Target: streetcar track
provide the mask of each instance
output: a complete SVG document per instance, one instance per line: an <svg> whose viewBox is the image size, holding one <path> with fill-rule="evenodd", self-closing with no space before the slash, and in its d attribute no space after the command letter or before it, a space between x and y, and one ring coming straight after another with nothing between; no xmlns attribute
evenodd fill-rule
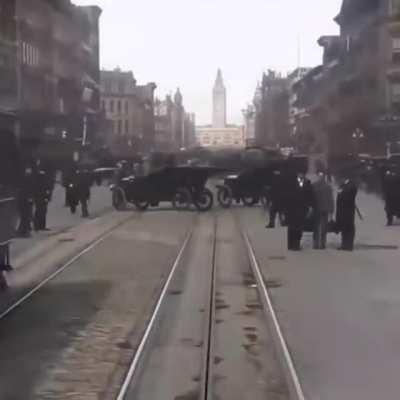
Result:
<svg viewBox="0 0 400 400"><path fill-rule="evenodd" d="M259 294L269 326L272 332L275 344L277 354L280 359L285 375L286 381L289 388L291 400L305 400L305 396L291 355L276 314L267 285L265 281L254 250L249 237L246 231L241 225L236 215L236 222L239 230L242 236L247 249L251 269L257 284L257 290Z"/></svg>
<svg viewBox="0 0 400 400"><path fill-rule="evenodd" d="M245 248L250 270L249 274L253 279L254 284L252 288L256 290L261 303L258 308L262 310L267 322L268 328L272 333L274 346L283 371L286 383L288 387L291 400L305 400L303 392L293 361L290 354L269 295L268 289L265 283L252 246L247 233L238 220L236 213L232 213L237 228ZM211 270L209 282L208 298L205 308L201 310L205 317L204 340L202 344L203 351L201 372L195 381L200 383L200 391L190 394L202 400L212 400L214 395L212 386L214 380L213 367L223 360L214 355L214 337L216 333L215 325L222 321L216 320L216 313L219 309L217 294L217 273L216 258L218 243L217 233L218 229L218 216L216 212L213 216L214 221L212 244ZM134 380L136 371L146 367L138 365L144 360L143 354L146 348L152 346L150 337L156 321L158 319L162 304L167 301L166 296L168 288L181 261L182 256L196 228L194 227L186 239L173 266L167 281L154 309L139 346L135 354L118 396L116 400L129 400L128 389L133 389L138 382ZM247 328L247 335L253 337L255 328ZM183 397L179 394L176 399Z"/></svg>
<svg viewBox="0 0 400 400"><path fill-rule="evenodd" d="M7 317L13 312L29 300L36 294L45 286L66 270L77 261L95 248L102 243L114 233L117 229L131 221L134 217L131 217L121 222L87 245L71 258L67 261L63 263L52 272L26 292L25 294L21 296L3 311L0 314L0 322Z"/></svg>
<svg viewBox="0 0 400 400"><path fill-rule="evenodd" d="M179 265L183 255L193 234L194 228L192 228L188 233L179 251L161 291L148 323L144 332L123 382L117 397L117 400L124 400L132 381L135 377L141 360L145 352L147 345L156 322L159 316L160 311L166 297L172 280Z"/></svg>

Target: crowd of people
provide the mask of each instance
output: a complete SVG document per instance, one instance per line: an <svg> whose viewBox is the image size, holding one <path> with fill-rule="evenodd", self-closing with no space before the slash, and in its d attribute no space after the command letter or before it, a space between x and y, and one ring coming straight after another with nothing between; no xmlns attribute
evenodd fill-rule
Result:
<svg viewBox="0 0 400 400"><path fill-rule="evenodd" d="M355 219L358 209L356 204L357 186L352 180L347 178L339 182L339 189L335 202L333 186L330 176L322 171L318 172L316 180L312 183L303 173L289 174L277 170L273 172L269 188L269 221L267 228L274 228L278 215L281 225L287 226L287 246L290 251L300 251L303 232L313 232L313 249L326 249L328 232L334 232L341 235L341 243L340 250L353 251L356 229Z"/></svg>
<svg viewBox="0 0 400 400"><path fill-rule="evenodd" d="M32 230L37 231L48 231L47 220L48 205L52 198L56 180L56 174L52 169L47 167L39 159L34 162L29 164L24 168L23 175L18 196L18 207L19 221L16 234L20 237L27 237L31 236ZM81 211L83 219L89 217L88 202L90 198L90 191L93 181L93 177L89 168L74 162L62 172L62 184L65 189L65 206L69 208L74 215L79 204L81 205Z"/></svg>

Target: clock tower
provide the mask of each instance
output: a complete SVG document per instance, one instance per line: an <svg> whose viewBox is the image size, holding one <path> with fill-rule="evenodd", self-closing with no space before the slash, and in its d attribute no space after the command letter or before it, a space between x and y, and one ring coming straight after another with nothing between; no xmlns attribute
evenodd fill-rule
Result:
<svg viewBox="0 0 400 400"><path fill-rule="evenodd" d="M218 69L217 76L213 90L213 128L226 128L226 89L223 80L222 73L220 69Z"/></svg>

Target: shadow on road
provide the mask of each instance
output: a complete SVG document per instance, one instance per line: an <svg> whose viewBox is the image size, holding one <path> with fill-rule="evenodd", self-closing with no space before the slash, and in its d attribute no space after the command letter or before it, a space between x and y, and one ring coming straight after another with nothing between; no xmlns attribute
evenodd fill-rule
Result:
<svg viewBox="0 0 400 400"><path fill-rule="evenodd" d="M13 313L0 322L2 328L0 332L0 398L11 400L30 399L34 398L35 386L46 377L46 371L56 366L57 360L73 341L79 337L90 322L101 307L110 290L110 284L102 281L87 283L54 283L44 288Z"/></svg>

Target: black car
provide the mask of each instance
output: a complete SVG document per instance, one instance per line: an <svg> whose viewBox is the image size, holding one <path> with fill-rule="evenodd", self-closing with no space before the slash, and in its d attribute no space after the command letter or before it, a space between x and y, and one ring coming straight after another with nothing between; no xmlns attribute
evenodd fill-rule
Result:
<svg viewBox="0 0 400 400"><path fill-rule="evenodd" d="M188 209L192 203L200 211L207 211L211 209L213 205L213 195L211 191L205 187L209 177L218 172L217 168L205 167L195 167L179 166L177 167L166 167L158 171L142 177L129 176L122 178L112 186L113 196L113 204L115 208L119 210L124 208L128 202L135 205L137 209L144 211L149 207L157 207L162 202L172 202L174 208L178 210L183 210Z"/></svg>

